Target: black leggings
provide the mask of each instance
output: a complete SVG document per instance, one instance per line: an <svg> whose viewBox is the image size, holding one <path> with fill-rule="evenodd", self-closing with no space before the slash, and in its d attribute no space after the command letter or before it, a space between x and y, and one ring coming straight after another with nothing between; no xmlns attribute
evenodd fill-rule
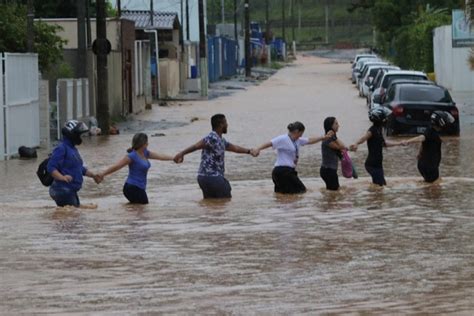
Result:
<svg viewBox="0 0 474 316"><path fill-rule="evenodd" d="M329 190L335 191L339 189L340 185L339 184L338 178L337 171L336 169L321 167L320 170L320 175L321 177L324 181L326 185L326 189Z"/></svg>
<svg viewBox="0 0 474 316"><path fill-rule="evenodd" d="M282 166L278 166L273 169L272 175L272 179L275 185L274 187L274 191L280 193L294 194L307 192L305 186L298 177L296 170L294 168Z"/></svg>
<svg viewBox="0 0 474 316"><path fill-rule="evenodd" d="M426 166L422 163L418 162L418 169L420 173L423 177L425 181L426 182L431 183L435 181L439 178L439 169L438 167L434 167Z"/></svg>
<svg viewBox="0 0 474 316"><path fill-rule="evenodd" d="M128 199L130 203L137 204L147 204L149 203L146 191L134 185L127 183L124 184L123 190L124 196Z"/></svg>

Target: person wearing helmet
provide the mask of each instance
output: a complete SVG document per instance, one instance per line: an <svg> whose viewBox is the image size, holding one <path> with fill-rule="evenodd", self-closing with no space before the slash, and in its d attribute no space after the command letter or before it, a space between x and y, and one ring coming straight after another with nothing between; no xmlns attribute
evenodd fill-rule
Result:
<svg viewBox="0 0 474 316"><path fill-rule="evenodd" d="M373 124L365 134L361 136L358 141L350 146L350 150L357 151L359 145L367 141L368 155L365 162L365 168L372 178L372 183L376 185L382 186L386 185L386 181L384 177L383 160L383 148L385 147L398 146L403 144L400 142L393 142L385 140L382 133L382 128L391 112L385 107L378 106L369 111L369 119Z"/></svg>
<svg viewBox="0 0 474 316"><path fill-rule="evenodd" d="M129 173L123 188L123 194L131 204L148 204L149 202L146 191L147 177L148 171L151 166L150 159L165 161L171 161L174 157L169 155L153 152L148 150L148 136L144 133L136 133L132 140L132 146L127 150L128 154L115 164L99 174L100 181L102 181L106 176L115 172L128 165Z"/></svg>
<svg viewBox="0 0 474 316"><path fill-rule="evenodd" d="M455 122L454 117L449 112L437 110L432 113L431 118L431 126L427 128L424 134L410 139L404 142L404 146L415 143L421 143L418 155L417 154L418 163L417 167L425 182L432 183L439 179L439 167L441 159L441 147L442 141L439 134L444 128Z"/></svg>
<svg viewBox="0 0 474 316"><path fill-rule="evenodd" d="M82 122L74 120L70 120L65 123L61 131L64 139L59 143L53 151L47 166L47 170L54 179L50 187L49 192L52 199L56 202L57 206L71 206L80 207L80 201L77 193L81 189L83 181L83 176L93 177L96 182L99 180L96 175L83 166L83 161L76 147L82 143L81 135L85 133L89 130L86 124Z"/></svg>

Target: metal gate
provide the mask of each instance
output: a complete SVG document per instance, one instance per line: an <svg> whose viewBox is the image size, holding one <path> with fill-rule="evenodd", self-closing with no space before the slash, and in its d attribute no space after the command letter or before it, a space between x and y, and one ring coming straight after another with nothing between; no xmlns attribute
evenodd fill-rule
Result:
<svg viewBox="0 0 474 316"><path fill-rule="evenodd" d="M0 55L1 59L0 68L0 103L1 107L0 116L0 160L7 159L17 152L19 146L37 147L40 143L39 93L39 81L38 58L37 54L4 53Z"/></svg>

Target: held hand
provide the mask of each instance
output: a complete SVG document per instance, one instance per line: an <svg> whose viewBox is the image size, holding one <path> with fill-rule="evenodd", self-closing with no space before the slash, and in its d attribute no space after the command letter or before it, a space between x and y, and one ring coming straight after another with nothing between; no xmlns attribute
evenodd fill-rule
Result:
<svg viewBox="0 0 474 316"><path fill-rule="evenodd" d="M100 184L104 179L104 175L100 173L93 175L93 178L96 183L96 184Z"/></svg>
<svg viewBox="0 0 474 316"><path fill-rule="evenodd" d="M403 141L399 142L399 145L403 146L407 146L408 145L408 141L404 140L406 141Z"/></svg>
<svg viewBox="0 0 474 316"><path fill-rule="evenodd" d="M330 130L323 138L323 140L327 140L334 136L335 134L333 130Z"/></svg>
<svg viewBox="0 0 474 316"><path fill-rule="evenodd" d="M350 146L349 149L351 151L352 151L356 152L358 148L358 145L356 144L354 144Z"/></svg>
<svg viewBox="0 0 474 316"><path fill-rule="evenodd" d="M178 163L182 163L184 160L184 156L181 154L177 154L173 159L174 162L178 164Z"/></svg>
<svg viewBox="0 0 474 316"><path fill-rule="evenodd" d="M259 152L260 152L258 149L254 148L250 150L250 154L254 157L255 157L259 156Z"/></svg>
<svg viewBox="0 0 474 316"><path fill-rule="evenodd" d="M72 176L68 175L63 175L62 180L64 182L68 183L72 182L73 179Z"/></svg>

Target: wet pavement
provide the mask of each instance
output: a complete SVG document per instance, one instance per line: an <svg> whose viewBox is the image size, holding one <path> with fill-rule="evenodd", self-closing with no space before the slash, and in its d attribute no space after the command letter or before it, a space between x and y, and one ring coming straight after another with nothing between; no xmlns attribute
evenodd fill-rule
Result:
<svg viewBox="0 0 474 316"><path fill-rule="evenodd" d="M360 177L357 181L340 178L343 188L337 193L327 193L319 176L321 157L319 144L302 148L298 171L309 190L305 195L286 196L273 193L271 171L276 155L269 149L257 157L226 153L226 174L233 188L231 200L204 201L196 181L200 153L189 154L182 165L152 161L147 190L151 203L146 206L129 206L121 193L127 170L121 170L97 187L89 178L80 193L81 202L98 204L97 210L56 209L45 188L40 185L34 174L39 161L11 160L0 164L0 314L218 314L298 314L302 313L403 314L471 314L474 310L474 165L470 159L474 150L474 125L461 117L461 137L444 137L440 185L425 185L416 170L416 146L386 149L384 163L388 186L382 190L373 189L363 165L367 152L365 144L353 155ZM369 126L366 106L349 81L350 65L307 55L300 57L293 67L286 67L260 85L209 101L182 102L152 109L136 117L138 129L143 127L150 136L150 150L172 154L194 143L210 131L210 115L220 112L226 114L229 124L228 141L249 147L257 146L286 131L287 124L298 119L306 125L305 136L321 135L325 116L336 116L341 124L339 136L346 144L353 143ZM79 149L90 169L101 170L123 156L136 128L116 136L89 138ZM460 107L461 115L472 110L468 103Z"/></svg>

